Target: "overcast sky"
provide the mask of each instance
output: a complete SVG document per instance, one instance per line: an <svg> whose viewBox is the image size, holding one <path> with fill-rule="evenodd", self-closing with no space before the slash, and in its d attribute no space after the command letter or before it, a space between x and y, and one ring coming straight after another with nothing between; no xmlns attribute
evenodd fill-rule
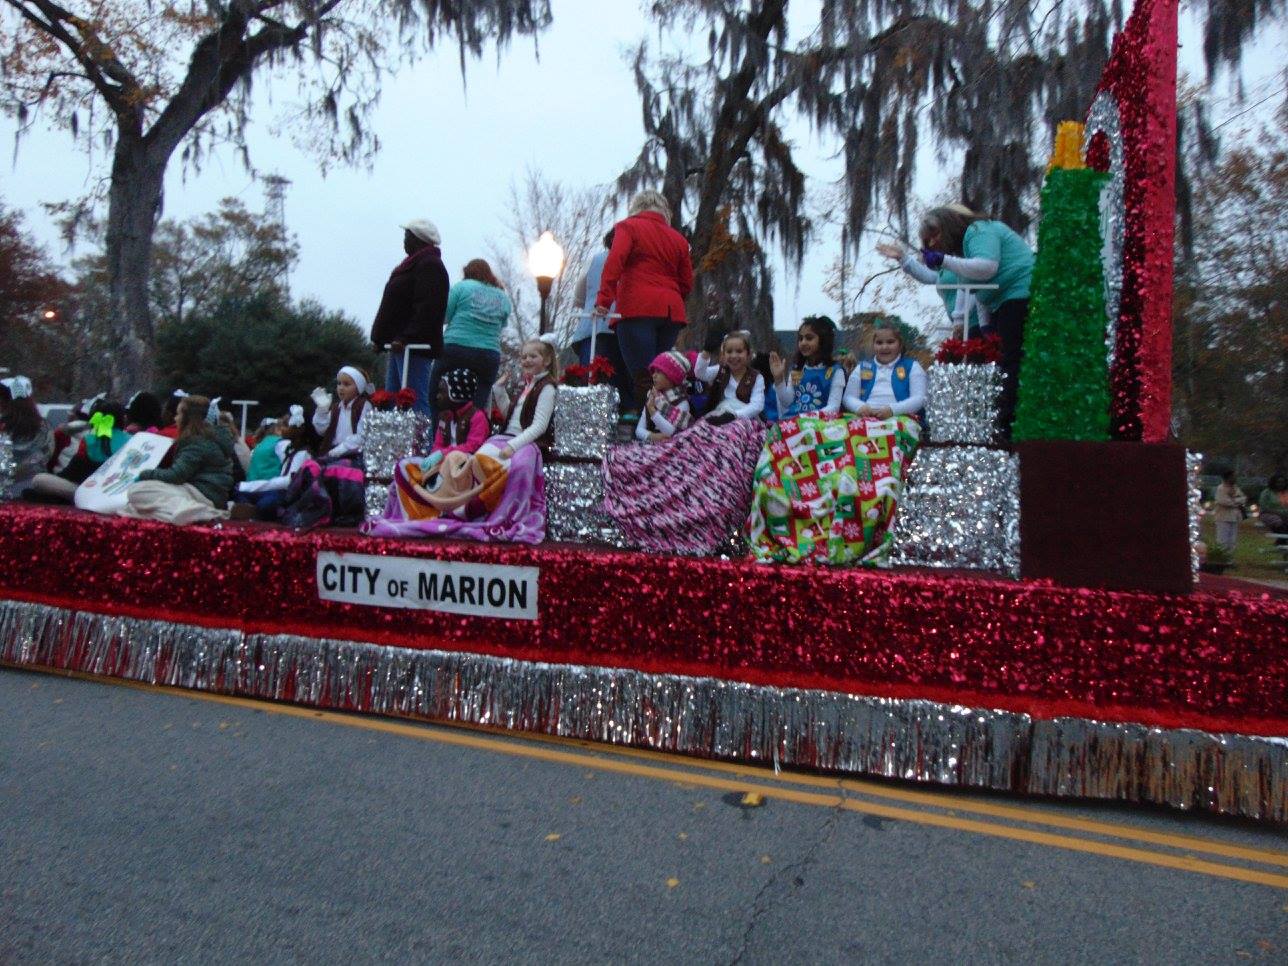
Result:
<svg viewBox="0 0 1288 966"><path fill-rule="evenodd" d="M516 40L498 62L493 51L468 66L467 84L463 88L455 48L448 45L387 81L373 124L383 144L371 170L335 168L324 178L314 160L273 130L274 106L290 97L288 84L257 81L259 97L249 139L252 162L262 170L274 170L293 181L286 199L287 226L298 235L302 256L292 279L292 292L347 311L368 328L389 271L401 256L400 221L429 216L442 230L444 257L454 280L467 260L487 255L487 240L501 237L507 186L529 166L574 185L606 185L635 158L643 139L639 104L624 51L643 37L658 40L632 0L554 0L554 26L540 37L539 59L530 40ZM54 226L39 205L85 194L107 169L91 163L66 134L36 130L26 137L0 183L0 198L27 213L27 226L61 258L65 255ZM212 210L223 196L237 196L252 210L263 209L263 191L230 151L209 158L200 173L183 172L177 160L168 172L165 217L184 219ZM825 270L836 254L836 237L824 232L808 255L803 273L796 279L780 267L775 305L776 328L793 328L802 316L819 312L836 315L837 306L821 291ZM799 161L817 192L840 173L830 146L818 143L803 124L790 127ZM1273 30L1247 63L1250 81L1282 79L1288 41ZM924 197L935 194L941 181L928 148L916 187ZM928 290L906 314L916 323L938 316ZM1198 47L1191 27L1181 58L1196 74ZM0 120L0 139L11 146L13 125Z"/></svg>

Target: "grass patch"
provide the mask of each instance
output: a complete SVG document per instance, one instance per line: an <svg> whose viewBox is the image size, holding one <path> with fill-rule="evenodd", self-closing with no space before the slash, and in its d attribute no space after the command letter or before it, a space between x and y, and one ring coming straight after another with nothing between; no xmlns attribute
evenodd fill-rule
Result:
<svg viewBox="0 0 1288 966"><path fill-rule="evenodd" d="M1274 546L1264 530L1255 524L1254 520L1248 519L1240 524L1234 554L1234 566L1225 572L1227 576L1267 581L1288 587L1288 574L1284 571L1288 564L1284 558L1267 552ZM1214 523L1210 515L1205 515L1200 524L1201 539L1210 546L1214 543Z"/></svg>

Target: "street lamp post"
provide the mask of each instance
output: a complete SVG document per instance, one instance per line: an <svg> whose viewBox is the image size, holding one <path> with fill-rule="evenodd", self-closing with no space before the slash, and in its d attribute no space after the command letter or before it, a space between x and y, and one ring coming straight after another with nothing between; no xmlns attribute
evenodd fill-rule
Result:
<svg viewBox="0 0 1288 966"><path fill-rule="evenodd" d="M540 298L540 313L539 334L544 335L548 329L547 301L554 281L561 271L564 263L564 251L554 238L552 232L548 230L543 232L537 241L529 248L528 255L529 270L536 280Z"/></svg>

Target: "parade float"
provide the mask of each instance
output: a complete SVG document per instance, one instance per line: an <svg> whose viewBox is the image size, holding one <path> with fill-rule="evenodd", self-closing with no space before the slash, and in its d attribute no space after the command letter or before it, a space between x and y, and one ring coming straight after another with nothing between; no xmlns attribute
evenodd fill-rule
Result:
<svg viewBox="0 0 1288 966"><path fill-rule="evenodd" d="M336 709L527 731L718 758L1033 794L1146 802L1288 821L1288 593L1196 579L1194 460L1169 438L1176 0L1142 0L1120 35L1084 124L1064 127L1043 192L1037 264L1013 445L1000 446L992 433L997 367L963 343L930 369L929 436L909 467L888 569L766 566L734 552L702 558L636 552L602 514L599 462L611 437L616 401L608 387L561 388L553 458L546 462L547 541L541 545L386 540L338 530L303 533L249 523L179 528L43 507L0 505L0 662ZM374 505L416 428L410 415L391 411L368 468Z"/></svg>

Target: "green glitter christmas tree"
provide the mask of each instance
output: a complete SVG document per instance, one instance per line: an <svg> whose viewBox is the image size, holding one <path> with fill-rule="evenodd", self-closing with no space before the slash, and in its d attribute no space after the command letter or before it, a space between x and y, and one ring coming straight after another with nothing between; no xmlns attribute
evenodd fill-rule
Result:
<svg viewBox="0 0 1288 966"><path fill-rule="evenodd" d="M1087 168L1056 168L1050 171L1042 190L1037 255L1032 278L1030 308L1025 328L1016 417L1013 429L1014 440L1069 440L1100 441L1109 439L1109 383L1106 353L1106 316L1099 206L1101 190L1108 176Z"/></svg>

